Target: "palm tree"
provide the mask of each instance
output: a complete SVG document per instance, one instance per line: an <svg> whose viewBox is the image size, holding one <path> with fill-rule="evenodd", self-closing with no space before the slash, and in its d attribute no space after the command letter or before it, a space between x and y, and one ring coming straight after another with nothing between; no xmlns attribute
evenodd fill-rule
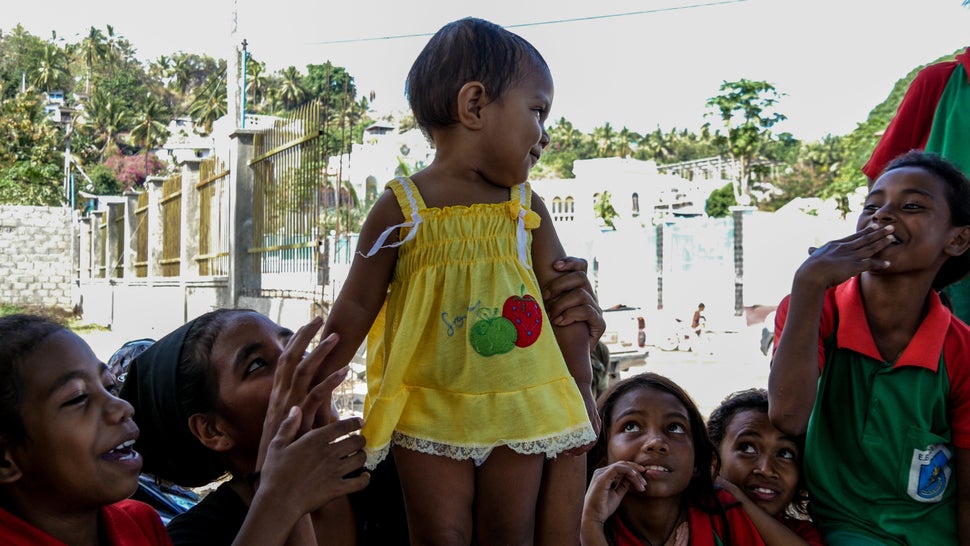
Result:
<svg viewBox="0 0 970 546"><path fill-rule="evenodd" d="M82 41L80 45L80 53L81 59L87 71L85 90L85 94L90 94L90 88L94 67L105 60L107 53L107 47L106 38L100 30L92 26L89 29L89 33Z"/></svg>
<svg viewBox="0 0 970 546"><path fill-rule="evenodd" d="M95 141L99 142L103 140L99 153L99 161L103 160L111 145L117 146L117 135L128 126L127 117L121 104L115 97L96 90L94 94L89 98L85 107L85 122L82 126L83 130L89 131Z"/></svg>
<svg viewBox="0 0 970 546"><path fill-rule="evenodd" d="M633 145L639 141L641 137L638 133L631 131L624 125L621 130L617 133L615 138L616 144L616 148L615 153L617 157L629 157L633 155Z"/></svg>
<svg viewBox="0 0 970 546"><path fill-rule="evenodd" d="M167 137L168 132L167 125L161 120L167 120L171 114L166 110L163 104L154 98L149 98L138 112L134 121L135 125L131 128L130 137L134 142L141 143L142 147L147 151L158 145Z"/></svg>
<svg viewBox="0 0 970 546"><path fill-rule="evenodd" d="M171 75L174 81L176 88L183 97L186 94L191 78L193 70L191 57L184 53L178 53L172 60L171 71Z"/></svg>
<svg viewBox="0 0 970 546"><path fill-rule="evenodd" d="M189 108L189 113L197 127L202 127L204 135L212 132L213 122L228 113L227 90L225 84L226 71L224 70L219 74L213 75L203 86L199 88L195 98Z"/></svg>
<svg viewBox="0 0 970 546"><path fill-rule="evenodd" d="M247 66L247 93L252 94L254 107L258 108L262 103L265 98L267 87L267 79L265 73L265 64L254 61Z"/></svg>
<svg viewBox="0 0 970 546"><path fill-rule="evenodd" d="M167 87L170 82L172 77L172 58L165 55L160 55L155 61L150 63L149 68L149 75L161 80Z"/></svg>
<svg viewBox="0 0 970 546"><path fill-rule="evenodd" d="M62 83L65 78L71 76L67 67L68 61L64 52L54 44L48 42L43 49L36 75L34 79L35 85L49 93L52 89L56 88Z"/></svg>
<svg viewBox="0 0 970 546"><path fill-rule="evenodd" d="M615 132L609 122L605 122L603 126L594 128L593 133L593 137L596 142L599 157L609 157L614 155L615 143Z"/></svg>
<svg viewBox="0 0 970 546"><path fill-rule="evenodd" d="M307 94L302 85L302 76L294 66L291 66L282 71L281 76L280 87L278 91L278 97L286 108L294 108L304 102Z"/></svg>

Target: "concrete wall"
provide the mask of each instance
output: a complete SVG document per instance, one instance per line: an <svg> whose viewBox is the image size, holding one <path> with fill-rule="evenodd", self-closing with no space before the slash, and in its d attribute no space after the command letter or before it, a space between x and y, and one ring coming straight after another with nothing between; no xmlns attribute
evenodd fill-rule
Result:
<svg viewBox="0 0 970 546"><path fill-rule="evenodd" d="M71 213L67 208L57 207L13 206L0 206L0 303L12 304L22 306L38 306L70 309L75 304L72 300L72 226Z"/></svg>

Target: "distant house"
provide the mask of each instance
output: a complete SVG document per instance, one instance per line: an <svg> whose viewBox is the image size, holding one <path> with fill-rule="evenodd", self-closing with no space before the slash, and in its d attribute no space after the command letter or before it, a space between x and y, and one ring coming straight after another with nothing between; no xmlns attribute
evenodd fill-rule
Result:
<svg viewBox="0 0 970 546"><path fill-rule="evenodd" d="M353 144L351 153L332 158L329 163L331 176L338 176L352 185L359 198L366 202L372 202L383 190L385 184L396 176L403 174L400 169L402 162L412 174L430 164L435 152L431 145L419 128L400 133L396 124L385 121L378 121L364 129L363 144Z"/></svg>
<svg viewBox="0 0 970 546"><path fill-rule="evenodd" d="M47 117L56 123L66 125L70 124L75 114L75 109L67 106L64 92L59 90L54 90L44 94L45 101L44 112Z"/></svg>

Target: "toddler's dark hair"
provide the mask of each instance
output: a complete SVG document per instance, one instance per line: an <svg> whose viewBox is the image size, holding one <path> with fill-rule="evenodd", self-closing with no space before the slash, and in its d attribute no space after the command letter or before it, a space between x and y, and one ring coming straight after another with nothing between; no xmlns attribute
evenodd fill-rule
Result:
<svg viewBox="0 0 970 546"><path fill-rule="evenodd" d="M21 367L32 353L50 336L67 328L63 325L41 316L26 314L15 314L0 318L0 434L13 444L21 444L27 437L21 416L21 406L24 395L24 384L21 372Z"/></svg>
<svg viewBox="0 0 970 546"><path fill-rule="evenodd" d="M548 69L546 62L535 48L523 38L493 23L478 18L465 18L445 25L430 40L415 60L407 76L406 93L417 124L430 136L431 129L447 127L457 122L457 95L464 84L473 81L481 82L491 99L500 99L509 86L533 67L521 62L530 59L538 68Z"/></svg>
<svg viewBox="0 0 970 546"><path fill-rule="evenodd" d="M720 466L719 455L708 435L704 420L696 404L689 394L669 378L654 373L646 372L622 380L616 383L600 396L597 403L599 415L601 419L601 429L595 445L588 454L588 480L592 475L593 471L606 465L608 442L616 404L621 397L630 392L642 389L652 389L671 394L683 404L687 411L693 442L695 471L683 495L686 503L722 518L726 528L728 523L715 492L714 478ZM708 461L713 463L713 472L709 470Z"/></svg>
<svg viewBox="0 0 970 546"><path fill-rule="evenodd" d="M734 417L740 413L747 411L757 411L767 415L769 409L768 394L765 389L756 388L734 392L723 399L719 406L712 411L707 423L708 434L715 448L719 450L727 429ZM804 483L802 468L802 463L804 451L804 436L793 438L799 453L798 464L799 475L796 494L787 510L792 516L804 518L808 515L807 507L809 498Z"/></svg>
<svg viewBox="0 0 970 546"><path fill-rule="evenodd" d="M946 188L946 199L951 215L951 225L956 226L970 226L970 181L964 173L952 163L935 153L913 150L893 159L884 170L882 174L905 167L914 167L922 169L934 175L943 182ZM943 265L933 281L933 289L940 290L965 277L970 270L970 252L965 252L961 255L950 257Z"/></svg>

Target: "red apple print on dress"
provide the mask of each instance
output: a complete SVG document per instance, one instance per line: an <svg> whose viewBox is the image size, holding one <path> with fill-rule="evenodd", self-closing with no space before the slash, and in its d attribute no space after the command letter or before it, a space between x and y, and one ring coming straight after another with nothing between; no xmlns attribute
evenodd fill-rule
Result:
<svg viewBox="0 0 970 546"><path fill-rule="evenodd" d="M517 332L516 346L525 348L533 344L540 335L542 323L542 314L540 305L533 296L527 294L520 296L511 296L504 302L502 316L512 322Z"/></svg>

